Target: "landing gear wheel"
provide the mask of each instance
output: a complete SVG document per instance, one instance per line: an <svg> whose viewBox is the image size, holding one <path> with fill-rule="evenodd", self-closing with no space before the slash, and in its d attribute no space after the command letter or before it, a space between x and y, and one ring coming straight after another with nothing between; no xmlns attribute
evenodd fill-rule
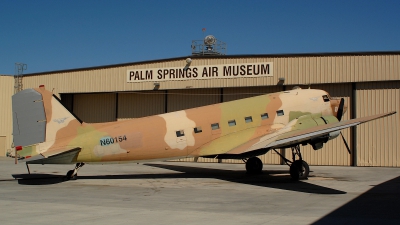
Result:
<svg viewBox="0 0 400 225"><path fill-rule="evenodd" d="M76 180L77 178L77 174L80 168L81 168L86 164L82 162L78 162L80 163L76 163L75 168L76 169L70 170L68 171L65 178L67 180Z"/></svg>
<svg viewBox="0 0 400 225"><path fill-rule="evenodd" d="M301 160L295 160L290 167L290 174L293 180L300 180L307 179L307 178L309 174L309 166L305 161Z"/></svg>
<svg viewBox="0 0 400 225"><path fill-rule="evenodd" d="M262 171L263 165L261 160L257 157L251 157L253 158L249 158L246 162L246 169L247 173L252 174L260 174Z"/></svg>

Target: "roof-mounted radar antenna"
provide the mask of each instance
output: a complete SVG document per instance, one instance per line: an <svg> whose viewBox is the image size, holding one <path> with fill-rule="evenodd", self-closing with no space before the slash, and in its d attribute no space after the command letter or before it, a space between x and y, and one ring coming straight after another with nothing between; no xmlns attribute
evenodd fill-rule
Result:
<svg viewBox="0 0 400 225"><path fill-rule="evenodd" d="M212 35L208 35L203 39L205 40L193 40L191 45L192 49L192 55L226 55L227 48L226 47L226 43L223 42L218 40Z"/></svg>

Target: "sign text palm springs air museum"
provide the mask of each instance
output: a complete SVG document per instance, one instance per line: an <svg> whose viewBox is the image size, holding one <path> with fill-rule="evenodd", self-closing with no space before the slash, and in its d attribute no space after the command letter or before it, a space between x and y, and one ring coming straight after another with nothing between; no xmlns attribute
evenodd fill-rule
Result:
<svg viewBox="0 0 400 225"><path fill-rule="evenodd" d="M158 69L150 69L128 70L127 75L127 82L143 82L152 81L157 82L161 81L184 80L197 80L215 78L227 79L232 78L244 77L251 78L260 77L273 76L272 71L272 61L267 63L250 63L238 65L216 65L188 67L183 68L179 67Z"/></svg>

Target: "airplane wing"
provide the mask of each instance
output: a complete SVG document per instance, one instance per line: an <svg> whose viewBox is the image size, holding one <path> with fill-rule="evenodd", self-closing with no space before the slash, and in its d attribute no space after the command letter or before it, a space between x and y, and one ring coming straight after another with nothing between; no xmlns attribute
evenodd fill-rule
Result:
<svg viewBox="0 0 400 225"><path fill-rule="evenodd" d="M74 162L78 154L81 150L80 146L75 148L69 149L61 149L53 151L45 152L29 158L24 158L26 159L20 161L25 162L28 164L70 164Z"/></svg>
<svg viewBox="0 0 400 225"><path fill-rule="evenodd" d="M329 133L337 131L364 123L373 120L395 114L397 112L392 112L388 113L380 114L376 115L353 119L345 121L317 126L301 130L290 131L286 132L276 132L276 134L269 134L262 137L257 140L259 141L254 140L248 141L252 143L250 147L247 143L218 156L218 158L224 158L223 154L224 155L228 156L230 155L234 157L233 155L242 155L258 150L263 149L267 150L277 148L281 148L291 146L309 141L315 138L322 137L329 135Z"/></svg>

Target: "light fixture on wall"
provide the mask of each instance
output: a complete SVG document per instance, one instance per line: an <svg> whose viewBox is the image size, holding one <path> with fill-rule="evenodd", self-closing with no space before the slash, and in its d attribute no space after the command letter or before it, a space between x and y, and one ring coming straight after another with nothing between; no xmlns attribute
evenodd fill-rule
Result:
<svg viewBox="0 0 400 225"><path fill-rule="evenodd" d="M153 83L154 85L154 90L158 90L160 87L160 83Z"/></svg>
<svg viewBox="0 0 400 225"><path fill-rule="evenodd" d="M186 58L185 62L186 60L186 64L184 68L185 71L189 68L192 61L192 59L190 58Z"/></svg>
<svg viewBox="0 0 400 225"><path fill-rule="evenodd" d="M283 85L285 80L285 78L284 77L280 77L279 76L277 85Z"/></svg>

